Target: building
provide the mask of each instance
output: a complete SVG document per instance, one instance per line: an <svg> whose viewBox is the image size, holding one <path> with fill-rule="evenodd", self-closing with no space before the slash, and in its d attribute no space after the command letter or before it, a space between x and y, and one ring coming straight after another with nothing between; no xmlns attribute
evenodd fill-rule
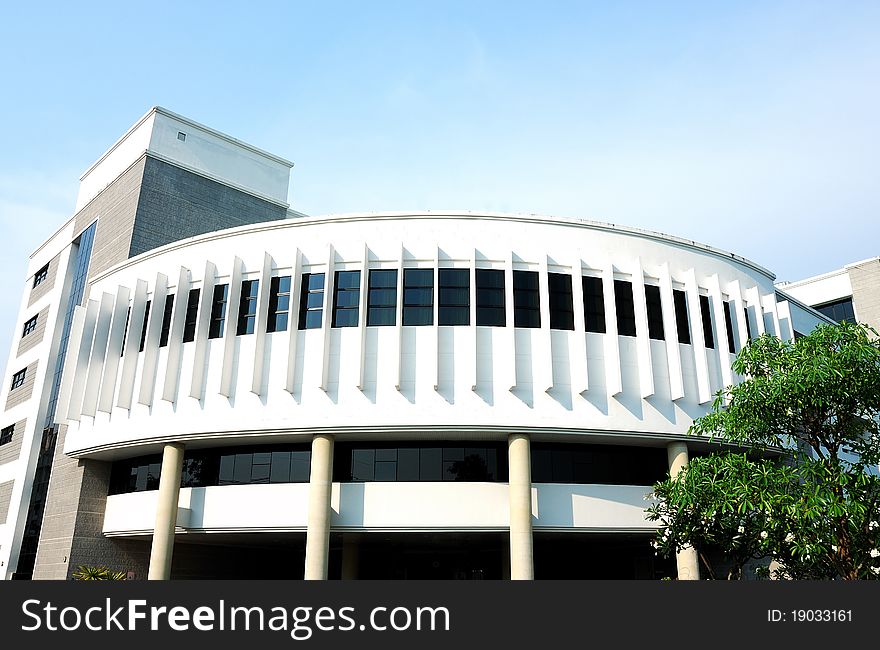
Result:
<svg viewBox="0 0 880 650"><path fill-rule="evenodd" d="M833 320L864 323L880 332L880 256L849 264L840 269L794 282L779 283L778 287L794 298L814 308Z"/></svg>
<svg viewBox="0 0 880 650"><path fill-rule="evenodd" d="M709 446L686 435L691 420L708 411L715 391L739 379L730 371L734 354L748 339L767 331L788 339L826 319L775 288L773 273L737 255L668 235L578 219L486 213L381 213L310 217L289 209L286 202L291 163L163 109L153 108L83 175L74 216L32 255L0 402L3 406L0 467L0 576L65 580L79 564L105 564L138 578L234 577L331 578L617 578L696 577L696 558L684 553L672 564L656 559L648 542L654 529L644 518L645 497L654 482Z"/></svg>

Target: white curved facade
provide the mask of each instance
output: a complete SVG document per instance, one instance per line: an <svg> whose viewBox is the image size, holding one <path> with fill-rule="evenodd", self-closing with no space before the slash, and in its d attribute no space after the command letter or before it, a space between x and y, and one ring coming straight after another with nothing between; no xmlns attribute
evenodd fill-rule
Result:
<svg viewBox="0 0 880 650"><path fill-rule="evenodd" d="M287 217L180 238L111 264L95 252L82 298L67 299L77 257L76 248L61 251L68 279L43 298L60 326L28 354L45 361L32 406L14 405L9 420L57 422L64 448L56 452L43 529L71 516L94 537L94 546L143 578L163 517L176 562L163 576L223 577L225 563L205 560L214 551L253 548L290 556L306 577L405 577L409 576L562 577L586 555L620 570L571 569L576 576L655 577L670 568L652 565L644 499L653 481L706 445L686 435L692 421L709 410L715 392L736 380L730 364L747 339L768 332L787 339L813 328L821 317L775 290L772 273L741 257L680 238L589 221L528 215L461 213L380 213L307 217L288 210ZM227 137L154 108L164 135L156 139L135 129L112 149L161 160L170 179L183 172L211 180L204 192L224 191L222 182L276 210L263 187L235 181L235 154L282 175L286 162L235 141L222 157L224 177L191 167L200 156L174 152L203 132L214 148ZM39 445L33 432L29 450L8 473L21 472L12 500L18 521L0 528L17 549ZM36 576L65 575L78 552L40 540ZM52 504L64 500L66 476L60 453L78 468L74 514ZM159 453L183 467L181 486L158 485ZM92 218L76 217L60 239L75 242ZM52 355L63 353L60 383L51 391ZM140 152L135 138L167 144L167 152ZM120 187L129 159L114 160L110 175ZM95 245L107 239L103 213L96 217ZM88 210L103 195L93 187L78 209ZM51 244L32 264L34 271L56 252ZM43 303L23 300L22 320ZM65 299L71 302L70 322L61 330ZM476 457L480 471L465 469ZM248 462L242 475L234 463Z"/></svg>

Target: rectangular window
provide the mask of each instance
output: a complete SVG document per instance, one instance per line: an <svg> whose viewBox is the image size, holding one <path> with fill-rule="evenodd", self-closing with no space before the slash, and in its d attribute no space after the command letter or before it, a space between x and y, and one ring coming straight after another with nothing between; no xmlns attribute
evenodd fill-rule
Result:
<svg viewBox="0 0 880 650"><path fill-rule="evenodd" d="M32 287L36 287L47 279L48 271L49 264L47 264L44 266L35 273Z"/></svg>
<svg viewBox="0 0 880 650"><path fill-rule="evenodd" d="M709 299L708 296L699 295L700 303L702 325L706 347L714 349L715 347L715 343L713 334Z"/></svg>
<svg viewBox="0 0 880 650"><path fill-rule="evenodd" d="M25 323L23 328L22 337L23 338L35 330L38 320L38 316L37 314Z"/></svg>
<svg viewBox="0 0 880 650"><path fill-rule="evenodd" d="M528 271L515 271L513 273L514 321L514 327L531 328L540 328L540 300L539 277L538 272Z"/></svg>
<svg viewBox="0 0 880 650"><path fill-rule="evenodd" d="M550 328L560 330L574 330L574 315L571 275L562 273L548 273L549 304L550 314Z"/></svg>
<svg viewBox="0 0 880 650"><path fill-rule="evenodd" d="M331 327L357 327L359 319L360 283L360 271L336 271L335 276L333 314Z"/></svg>
<svg viewBox="0 0 880 650"><path fill-rule="evenodd" d="M689 326L689 321L687 303L686 292L682 290L673 290L673 295L675 312L675 316L679 343L690 344L691 340Z"/></svg>
<svg viewBox="0 0 880 650"><path fill-rule="evenodd" d="M636 336L636 326L633 297L632 283L628 281L618 280L614 281L616 311L618 331L618 335L631 336Z"/></svg>
<svg viewBox="0 0 880 650"><path fill-rule="evenodd" d="M582 280L584 307L585 324L587 332L602 333L606 333L604 294L602 278L583 276Z"/></svg>
<svg viewBox="0 0 880 650"><path fill-rule="evenodd" d="M506 325L505 300L505 279L503 270L481 269L476 269L475 273L476 289L476 326L498 326L502 327Z"/></svg>
<svg viewBox="0 0 880 650"><path fill-rule="evenodd" d="M139 352L144 350L150 313L151 309L151 299L146 302L140 340L139 345Z"/></svg>
<svg viewBox="0 0 880 650"><path fill-rule="evenodd" d="M12 440L14 432L14 425L11 425L0 430L0 446L10 443Z"/></svg>
<svg viewBox="0 0 880 650"><path fill-rule="evenodd" d="M647 314L649 336L651 339L664 340L665 336L663 321L660 287L652 285L645 285L645 291Z"/></svg>
<svg viewBox="0 0 880 650"><path fill-rule="evenodd" d="M313 329L322 327L322 316L324 293L324 273L303 273L302 278L302 284L299 311L298 329Z"/></svg>
<svg viewBox="0 0 880 650"><path fill-rule="evenodd" d="M447 326L470 325L470 269L439 269L439 291L438 324Z"/></svg>
<svg viewBox="0 0 880 650"><path fill-rule="evenodd" d="M279 276L271 278L268 308L267 332L281 332L287 330L290 304L291 276Z"/></svg>
<svg viewBox="0 0 880 650"><path fill-rule="evenodd" d="M12 382L10 390L13 390L23 385L25 378L26 372L26 368L15 373L12 378Z"/></svg>
<svg viewBox="0 0 880 650"><path fill-rule="evenodd" d="M256 317L258 301L259 285L259 280L243 280L241 286L241 292L239 304L238 323L237 321L236 335L242 335L253 334L255 330Z"/></svg>
<svg viewBox="0 0 880 650"><path fill-rule="evenodd" d="M849 297L844 299L836 301L815 307L817 311L838 322L847 322L856 323L852 298Z"/></svg>
<svg viewBox="0 0 880 650"><path fill-rule="evenodd" d="M724 315L727 333L728 349L730 353L736 353L731 312L731 306L729 301L723 301Z"/></svg>
<svg viewBox="0 0 880 650"><path fill-rule="evenodd" d="M744 306L743 311L743 316L747 331L747 336L750 342L752 338L753 338L750 321L749 317L748 308Z"/></svg>
<svg viewBox="0 0 880 650"><path fill-rule="evenodd" d="M433 269L404 269L403 280L403 316L402 325L407 326L433 325L433 301L434 273Z"/></svg>
<svg viewBox="0 0 880 650"><path fill-rule="evenodd" d="M183 342L189 342L194 341L197 324L197 318L200 295L200 289L196 288L189 291L188 296L183 337Z"/></svg>
<svg viewBox="0 0 880 650"><path fill-rule="evenodd" d="M226 306L228 298L228 284L221 284L214 287L213 291L211 316L209 330L209 339L223 337L225 326Z"/></svg>
<svg viewBox="0 0 880 650"><path fill-rule="evenodd" d="M163 347L167 346L169 338L172 318L173 313L174 295L172 294L166 296L165 301L159 347Z"/></svg>
<svg viewBox="0 0 880 650"><path fill-rule="evenodd" d="M392 326L396 324L397 292L397 269L392 270L371 270L369 274L367 326Z"/></svg>

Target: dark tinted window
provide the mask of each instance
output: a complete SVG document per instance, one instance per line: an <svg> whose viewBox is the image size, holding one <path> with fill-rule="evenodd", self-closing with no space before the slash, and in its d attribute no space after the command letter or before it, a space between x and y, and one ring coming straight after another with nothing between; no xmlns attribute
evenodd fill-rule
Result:
<svg viewBox="0 0 880 650"><path fill-rule="evenodd" d="M848 322L855 323L856 320L854 312L853 303L851 298L844 298L846 299L836 301L815 307L819 312L838 322Z"/></svg>
<svg viewBox="0 0 880 650"><path fill-rule="evenodd" d="M714 349L715 345L712 326L710 307L710 302L708 296L699 296L700 302L701 318L706 347Z"/></svg>
<svg viewBox="0 0 880 650"><path fill-rule="evenodd" d="M470 269L439 269L439 289L438 324L452 326L470 324Z"/></svg>
<svg viewBox="0 0 880 650"><path fill-rule="evenodd" d="M191 289L188 294L188 298L185 319L183 338L184 343L194 341L197 324L197 318L200 295L200 289Z"/></svg>
<svg viewBox="0 0 880 650"><path fill-rule="evenodd" d="M209 331L209 338L219 338L223 336L225 328L225 323L226 305L228 297L228 284L222 284L214 286L212 300L212 307Z"/></svg>
<svg viewBox="0 0 880 650"><path fill-rule="evenodd" d="M27 321L23 326L22 337L24 337L33 332L36 327L38 320L38 316L34 316Z"/></svg>
<svg viewBox="0 0 880 650"><path fill-rule="evenodd" d="M151 308L151 300L148 300L146 303L139 345L139 351L143 351L144 349L147 332L147 330Z"/></svg>
<svg viewBox="0 0 880 650"><path fill-rule="evenodd" d="M433 269L404 269L403 282L403 319L402 324L407 326L433 325L433 299L434 273Z"/></svg>
<svg viewBox="0 0 880 650"><path fill-rule="evenodd" d="M0 432L0 445L4 445L9 443L12 441L14 432L14 425L3 428Z"/></svg>
<svg viewBox="0 0 880 650"><path fill-rule="evenodd" d="M298 329L313 329L322 327L322 316L324 293L324 273L303 273L302 278L302 284L300 300Z"/></svg>
<svg viewBox="0 0 880 650"><path fill-rule="evenodd" d="M504 271L489 269L476 269L475 273L476 289L476 326L505 326L506 322L505 282Z"/></svg>
<svg viewBox="0 0 880 650"><path fill-rule="evenodd" d="M336 271L335 276L333 315L331 323L331 327L357 327L359 319L360 282L360 271Z"/></svg>
<svg viewBox="0 0 880 650"><path fill-rule="evenodd" d="M531 328L540 328L540 301L539 278L538 272L528 271L513 271L514 322L514 327Z"/></svg>
<svg viewBox="0 0 880 650"><path fill-rule="evenodd" d="M444 444L411 444L396 446L387 445L375 446L354 443L338 445L334 458L334 480L343 482L356 481L507 481L506 451L502 445L491 443L479 443L466 445Z"/></svg>
<svg viewBox="0 0 880 650"><path fill-rule="evenodd" d="M33 285L31 286L35 287L42 283L42 282L46 280L48 274L48 270L49 264L47 264L37 271L34 276Z"/></svg>
<svg viewBox="0 0 880 650"><path fill-rule="evenodd" d="M649 337L653 339L662 340L665 338L663 320L660 287L652 285L645 285L645 291L647 314Z"/></svg>
<svg viewBox="0 0 880 650"><path fill-rule="evenodd" d="M751 326L748 309L747 307L743 307L743 316L746 327L748 339L750 340L753 338Z"/></svg>
<svg viewBox="0 0 880 650"><path fill-rule="evenodd" d="M584 276L582 279L586 332L602 333L606 332L605 312L603 282L601 278Z"/></svg>
<svg viewBox="0 0 880 650"><path fill-rule="evenodd" d="M682 290L673 290L673 296L675 311L675 316L679 343L691 344L686 293Z"/></svg>
<svg viewBox="0 0 880 650"><path fill-rule="evenodd" d="M574 330L574 317L571 274L548 273L549 306L550 314L550 329Z"/></svg>
<svg viewBox="0 0 880 650"><path fill-rule="evenodd" d="M162 323L159 346L163 347L167 346L169 338L173 312L174 299L174 295L172 294L166 296L164 304L163 318Z"/></svg>
<svg viewBox="0 0 880 650"><path fill-rule="evenodd" d="M733 331L733 326L731 314L731 307L730 302L726 301L723 303L725 323L727 332L727 337L728 349L730 353L735 353L735 343Z"/></svg>
<svg viewBox="0 0 880 650"><path fill-rule="evenodd" d="M614 282L616 313L617 318L618 334L628 336L636 336L636 323L635 318L632 285L630 281L616 280Z"/></svg>
<svg viewBox="0 0 880 650"><path fill-rule="evenodd" d="M668 467L665 450L661 448L629 447L625 446L549 444L535 443L531 449L531 471L533 483L609 484L614 485L651 485L667 476Z"/></svg>
<svg viewBox="0 0 880 650"><path fill-rule="evenodd" d="M367 319L367 326L392 326L396 324L397 295L397 269L391 270L370 270L369 275L368 302L367 307L368 312Z"/></svg>
<svg viewBox="0 0 880 650"><path fill-rule="evenodd" d="M238 320L236 334L241 335L253 334L255 330L256 317L258 304L259 280L243 280L241 286L241 292L239 306Z"/></svg>
<svg viewBox="0 0 880 650"><path fill-rule="evenodd" d="M13 374L12 381L10 390L13 390L23 385L26 375L26 368Z"/></svg>

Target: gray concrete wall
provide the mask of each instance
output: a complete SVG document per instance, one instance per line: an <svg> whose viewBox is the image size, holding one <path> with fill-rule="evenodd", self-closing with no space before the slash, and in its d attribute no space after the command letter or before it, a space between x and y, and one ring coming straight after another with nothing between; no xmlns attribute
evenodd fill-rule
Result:
<svg viewBox="0 0 880 650"><path fill-rule="evenodd" d="M44 307L37 315L37 321L35 329L27 335L20 339L17 352L17 356L23 355L23 353L39 344L43 339L45 333L48 315L49 307ZM22 330L25 323L21 323Z"/></svg>
<svg viewBox="0 0 880 650"><path fill-rule="evenodd" d="M880 259L873 259L860 264L847 267L853 291L853 303L857 321L861 323L866 323L880 333Z"/></svg>
<svg viewBox="0 0 880 650"><path fill-rule="evenodd" d="M18 459L22 445L22 438L23 438L26 420L20 420L14 424L12 440L8 443L0 446L0 465L14 461Z"/></svg>
<svg viewBox="0 0 880 650"><path fill-rule="evenodd" d="M49 262L46 279L37 286L33 288L33 276L29 277L26 286L30 286L30 290L28 306L32 305L40 298L50 291L54 286L57 277L59 261L59 256L56 256Z"/></svg>
<svg viewBox="0 0 880 650"><path fill-rule="evenodd" d="M38 361L34 361L26 367L24 383L20 386L9 392L8 395L5 410L9 410L15 406L28 400L32 395L37 371ZM12 375L4 379L11 382Z"/></svg>

